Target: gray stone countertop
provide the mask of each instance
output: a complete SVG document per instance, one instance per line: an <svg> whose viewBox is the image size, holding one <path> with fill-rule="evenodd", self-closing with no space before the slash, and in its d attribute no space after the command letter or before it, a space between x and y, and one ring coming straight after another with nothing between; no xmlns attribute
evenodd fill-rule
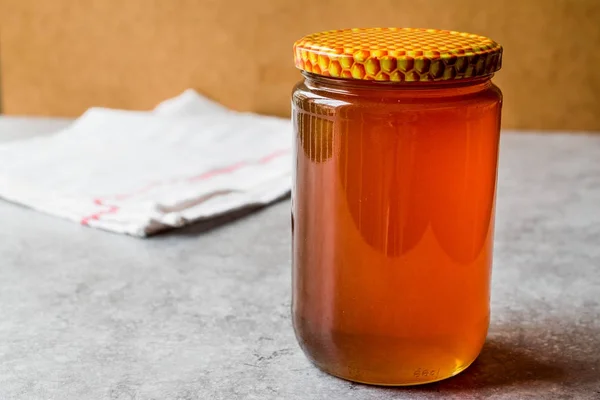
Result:
<svg viewBox="0 0 600 400"><path fill-rule="evenodd" d="M600 399L600 135L515 133L505 132L502 137L492 301L492 319L487 343L479 359L464 373L440 383L410 388L380 388L351 383L326 375L310 365L296 344L290 321L290 233L289 201L284 201L224 225L206 223L145 240L90 229L0 201L0 400L35 399L205 400L272 399L296 400L319 399ZM57 129L67 122L5 118L0 118L0 140L12 140Z"/></svg>

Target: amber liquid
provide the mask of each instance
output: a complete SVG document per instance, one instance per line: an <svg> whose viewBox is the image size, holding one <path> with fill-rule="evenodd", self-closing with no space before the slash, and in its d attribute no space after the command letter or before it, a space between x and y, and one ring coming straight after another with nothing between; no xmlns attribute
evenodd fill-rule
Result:
<svg viewBox="0 0 600 400"><path fill-rule="evenodd" d="M501 93L488 79L460 83L402 86L335 80L308 75L305 81L297 86L293 95L293 114L296 138L296 164L292 194L293 266L293 319L296 335L305 353L320 368L334 375L358 382L386 385L405 385L431 382L455 375L470 365L481 351L488 329L495 190L500 121Z"/></svg>

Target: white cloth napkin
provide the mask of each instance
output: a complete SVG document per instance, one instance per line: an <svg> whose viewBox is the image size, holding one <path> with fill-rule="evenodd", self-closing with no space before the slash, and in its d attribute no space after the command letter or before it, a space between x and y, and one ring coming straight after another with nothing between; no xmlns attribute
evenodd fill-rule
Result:
<svg viewBox="0 0 600 400"><path fill-rule="evenodd" d="M55 134L0 145L0 197L46 213L69 219L93 227L138 236L146 236L160 231L223 214L252 205L265 205L283 196L291 189L291 125L286 119L234 112L189 90L179 96L162 103L151 112L140 112L94 108L89 110L67 128Z"/></svg>

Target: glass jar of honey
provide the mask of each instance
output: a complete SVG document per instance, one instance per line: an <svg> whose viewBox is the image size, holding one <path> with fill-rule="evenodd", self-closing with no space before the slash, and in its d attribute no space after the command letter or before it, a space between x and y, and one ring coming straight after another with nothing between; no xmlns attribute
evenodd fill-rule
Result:
<svg viewBox="0 0 600 400"><path fill-rule="evenodd" d="M292 192L293 275L293 324L299 343L312 362L326 372L352 381L384 385L408 385L432 382L453 376L468 367L477 357L485 340L489 322L489 301L498 151L502 94L490 79L501 66L502 47L486 37L465 33L427 29L376 28L329 31L306 36L294 44L295 62L305 78L294 88L292 101L296 156Z"/></svg>

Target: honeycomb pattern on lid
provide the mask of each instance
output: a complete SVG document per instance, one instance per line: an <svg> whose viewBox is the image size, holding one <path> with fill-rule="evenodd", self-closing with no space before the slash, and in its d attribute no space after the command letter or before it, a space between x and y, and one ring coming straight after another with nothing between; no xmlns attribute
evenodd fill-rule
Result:
<svg viewBox="0 0 600 400"><path fill-rule="evenodd" d="M296 67L309 73L340 78L400 82L412 82L435 81L469 78L490 75L501 68L502 58L502 47L490 39L482 36L454 31L412 28L364 28L327 31L309 35L297 41L294 45L294 55Z"/></svg>

